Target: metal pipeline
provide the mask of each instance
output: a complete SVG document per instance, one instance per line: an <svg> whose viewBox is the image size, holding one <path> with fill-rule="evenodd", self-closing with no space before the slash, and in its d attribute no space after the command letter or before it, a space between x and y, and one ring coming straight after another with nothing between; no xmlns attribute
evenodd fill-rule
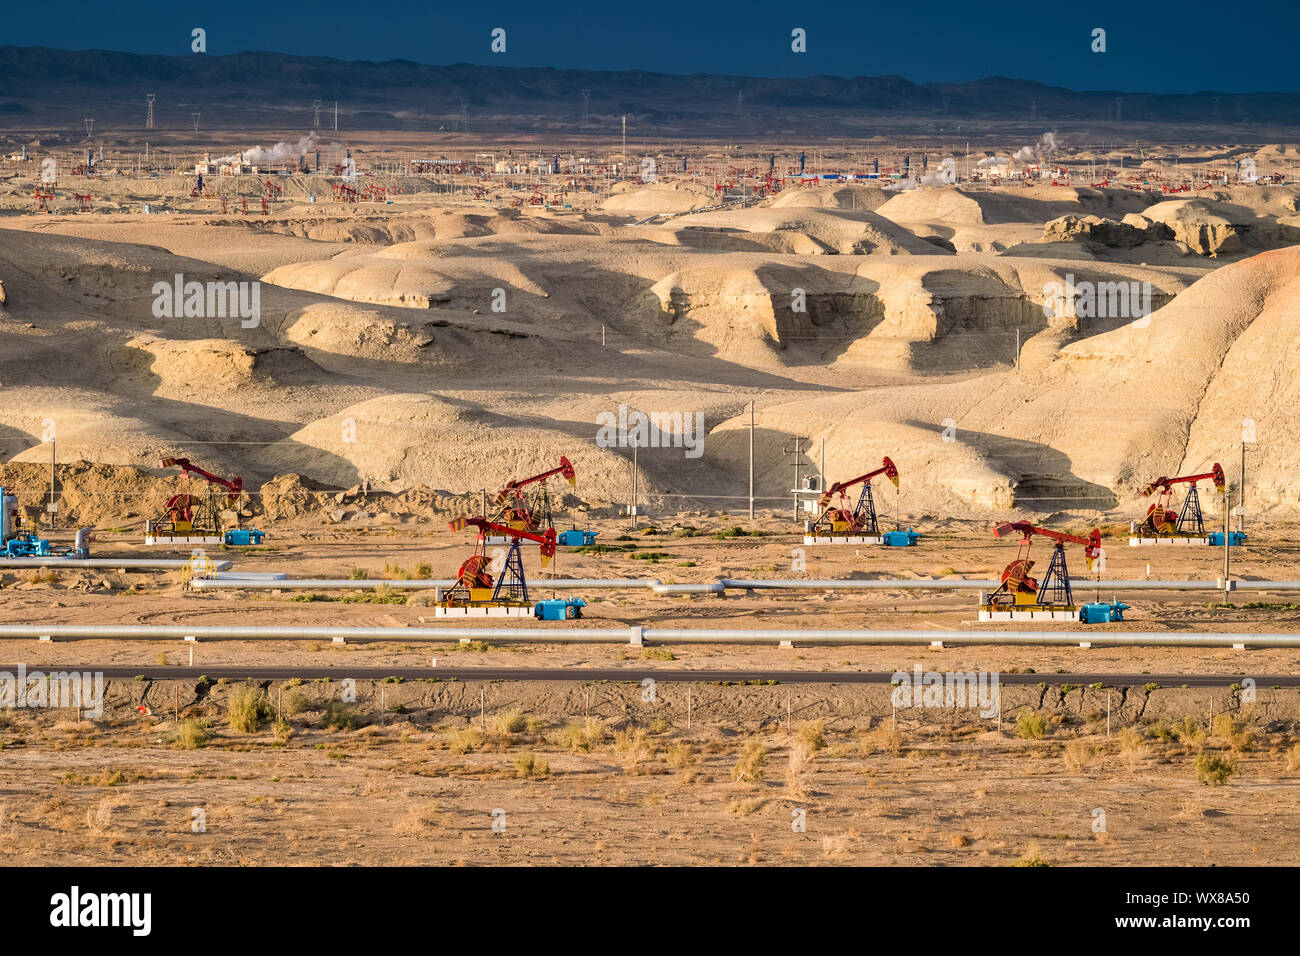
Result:
<svg viewBox="0 0 1300 956"><path fill-rule="evenodd" d="M956 580L902 579L718 579L712 582L667 584L658 579L541 579L530 579L530 586L537 590L622 589L645 588L661 594L720 594L729 590L993 590L1000 584L997 580L960 579ZM256 589L369 590L386 587L394 590L448 588L456 582L451 579L304 579L268 578L259 581L254 573L237 572L230 575L192 580L195 589ZM1088 589L1177 591L1182 590L1223 591L1222 583L1213 581L1167 580L1107 580L1073 579L1070 586L1084 594ZM1229 583L1233 590L1298 590L1300 585L1297 581L1233 581Z"/></svg>
<svg viewBox="0 0 1300 956"><path fill-rule="evenodd" d="M45 557L0 558L0 569L7 567L32 568L90 568L144 570L178 570L189 565L189 559L123 558L90 558L80 559L49 556ZM216 569L225 571L233 567L230 560L212 561Z"/></svg>
<svg viewBox="0 0 1300 956"><path fill-rule="evenodd" d="M424 627L265 626L259 625L203 626L173 625L49 625L0 625L0 639L227 640L310 640L419 642L472 639L504 643L538 642L567 643L753 644L774 643L809 645L912 645L963 644L1133 646L1300 647L1300 633L1095 631L1078 629L1045 631L790 629L664 629L633 627L606 628L486 627L462 626Z"/></svg>

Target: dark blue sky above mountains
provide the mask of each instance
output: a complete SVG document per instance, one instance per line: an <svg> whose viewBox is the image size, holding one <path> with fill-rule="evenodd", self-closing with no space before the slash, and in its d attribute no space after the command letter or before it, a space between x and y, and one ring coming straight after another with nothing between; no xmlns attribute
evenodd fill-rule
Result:
<svg viewBox="0 0 1300 956"><path fill-rule="evenodd" d="M189 53L192 28L206 29L209 54L256 50L353 60L406 59L429 64L459 63L600 70L640 69L668 73L705 73L779 77L900 75L915 82L960 82L998 74L1077 89L1170 92L1300 91L1295 44L1300 32L1300 2L1231 3L1184 0L1168 6L1102 1L1085 5L1053 2L959 3L751 0L745 3L620 0L605 3L498 0L488 3L404 2L228 0L205 5L73 0L59 5L56 17L42 4L12 3L0 19L0 44L179 55ZM791 52L791 31L798 26L807 32L807 53ZM491 53L491 31L506 29L506 53ZM1107 52L1092 53L1092 30L1106 29Z"/></svg>

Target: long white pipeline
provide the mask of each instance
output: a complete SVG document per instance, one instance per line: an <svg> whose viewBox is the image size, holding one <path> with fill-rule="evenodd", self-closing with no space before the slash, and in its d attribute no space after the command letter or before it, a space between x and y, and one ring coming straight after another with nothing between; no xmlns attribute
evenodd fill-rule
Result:
<svg viewBox="0 0 1300 956"><path fill-rule="evenodd" d="M718 579L712 582L667 584L658 579L555 579L535 578L528 583L534 590L648 589L661 594L715 594L731 590L994 590L1000 582L994 580L962 579L955 580L903 579ZM220 578L195 579L190 583L197 589L371 590L384 587L396 590L450 588L455 582L451 579L388 579L365 580L333 579L290 579L256 580L225 576ZM1199 590L1218 592L1223 590L1222 583L1215 581L1167 580L1106 580L1074 579L1070 585L1082 594L1099 587L1104 591L1152 590L1159 591ZM1252 581L1232 580L1230 584L1232 590L1300 590L1300 581Z"/></svg>
<svg viewBox="0 0 1300 956"><path fill-rule="evenodd" d="M1189 646L1300 647L1300 633L1106 631L1079 629L1043 631L792 629L701 629L529 627L353 627L320 625L288 626L239 625L221 626L159 625L9 625L0 625L0 639L80 640L85 639L139 640L309 640L425 642L443 640L479 640L504 643L537 642L564 643L758 644L775 642L806 645L866 645L955 644Z"/></svg>

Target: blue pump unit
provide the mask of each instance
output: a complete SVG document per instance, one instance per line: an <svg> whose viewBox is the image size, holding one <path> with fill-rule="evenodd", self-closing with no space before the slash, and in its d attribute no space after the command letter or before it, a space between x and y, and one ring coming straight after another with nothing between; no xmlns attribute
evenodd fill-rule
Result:
<svg viewBox="0 0 1300 956"><path fill-rule="evenodd" d="M534 609L535 617L542 620L554 620L577 619L582 618L582 610L588 603L582 599L576 599L571 596L567 599L548 599L537 602Z"/></svg>
<svg viewBox="0 0 1300 956"><path fill-rule="evenodd" d="M594 544L598 532L587 531L578 529L570 529L557 533L557 544L569 547L590 546Z"/></svg>
<svg viewBox="0 0 1300 956"><path fill-rule="evenodd" d="M885 532L882 536L882 543L884 546L895 547L915 546L919 540L920 534L915 532L910 528L907 531L897 530Z"/></svg>
<svg viewBox="0 0 1300 956"><path fill-rule="evenodd" d="M1244 532L1234 531L1228 532L1228 546L1243 546L1247 540L1247 536ZM1208 544L1211 546L1216 546L1220 547L1224 546L1224 533L1220 531L1218 532L1213 532L1208 535Z"/></svg>
<svg viewBox="0 0 1300 956"><path fill-rule="evenodd" d="M1080 610L1080 619L1082 623L1106 623L1123 621L1123 612L1128 609L1129 605L1116 601L1109 602L1095 602L1085 603Z"/></svg>
<svg viewBox="0 0 1300 956"><path fill-rule="evenodd" d="M224 544L228 546L239 546L260 545L265 535L262 531L255 529L233 529L225 532L223 538Z"/></svg>

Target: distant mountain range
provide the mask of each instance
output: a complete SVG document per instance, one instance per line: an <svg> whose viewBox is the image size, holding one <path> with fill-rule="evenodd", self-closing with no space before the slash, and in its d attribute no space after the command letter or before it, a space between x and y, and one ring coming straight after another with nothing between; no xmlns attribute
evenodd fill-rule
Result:
<svg viewBox="0 0 1300 956"><path fill-rule="evenodd" d="M638 135L681 136L853 136L888 130L978 134L981 122L1023 129L1124 127L1126 136L1142 138L1141 126L1155 124L1207 129L1235 126L1255 130L1300 126L1300 93L1184 94L1072 90L996 76L965 83L913 83L899 76L779 78L450 65L434 66L403 60L372 62L254 52L225 55L160 56L106 51L67 51L41 47L0 47L0 129L81 129L84 117L95 116L100 133L143 128L146 93L156 93L155 123L158 130L189 130L193 113L200 113L203 129L311 129L314 100L322 100L320 129L331 129L337 100L341 129L453 130L467 122L470 132L613 132L624 114Z"/></svg>

